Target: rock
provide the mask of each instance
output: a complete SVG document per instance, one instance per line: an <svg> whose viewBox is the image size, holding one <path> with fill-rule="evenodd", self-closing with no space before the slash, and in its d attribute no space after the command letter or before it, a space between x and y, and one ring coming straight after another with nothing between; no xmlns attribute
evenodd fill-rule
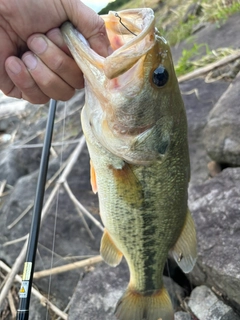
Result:
<svg viewBox="0 0 240 320"><path fill-rule="evenodd" d="M192 318L190 314L182 311L178 311L180 312L176 312L174 316L174 320L192 320Z"/></svg>
<svg viewBox="0 0 240 320"><path fill-rule="evenodd" d="M16 120L17 125L15 127L16 131L14 140L13 139L0 150L0 181L7 180L8 184L13 185L16 183L17 179L33 172L39 168L42 149L42 145L44 140L46 124L48 115L48 105L43 105L37 106L22 101L24 108L25 116ZM57 107L53 136L53 146L58 153L62 152L68 145L66 144L55 147L54 142L64 142L67 140L73 140L78 136L81 129L79 112L84 100L84 91L79 91L66 105L66 111L64 102L58 102ZM6 101L1 102L3 105L10 99L5 97ZM11 128L7 126L6 130L11 132Z"/></svg>
<svg viewBox="0 0 240 320"><path fill-rule="evenodd" d="M15 117L16 115L20 115L24 113L25 111L26 105L28 105L28 102L24 100L8 97L1 92L3 91L0 91L0 124L2 119L7 119L10 117Z"/></svg>
<svg viewBox="0 0 240 320"><path fill-rule="evenodd" d="M99 244L102 233L90 219L86 218L89 228L95 237L91 239L76 209L66 192L61 188L58 196L52 203L52 207L48 210L47 214L42 223L39 236L38 250L36 256L35 271L39 271L62 265L83 259L86 257L99 254ZM12 240L16 240L26 235L30 229L32 210L25 215L15 226L9 228L10 224L16 220L33 202L35 195L38 172L34 172L19 179L10 193L0 205L0 259L4 260L11 267L20 252L24 242L22 241L11 244L6 243ZM64 310L68 304L70 298L73 294L75 287L79 280L85 273L85 269L77 269L66 273L53 275L50 280L49 276L38 280L34 280L34 284L43 294L51 296L51 301L57 305L60 309ZM89 211L93 213L97 219L101 220L97 212L98 204L97 197L92 194L89 177L89 158L86 145L68 178L69 185L73 193ZM51 160L48 172L48 178L53 176L60 166L59 158ZM71 153L73 146L64 150L62 157L63 163ZM47 200L52 189L52 187L46 192L45 201ZM23 269L23 264L20 268L20 274Z"/></svg>
<svg viewBox="0 0 240 320"><path fill-rule="evenodd" d="M219 174L222 170L220 164L215 161L210 161L208 164L208 168L210 177L214 177Z"/></svg>
<svg viewBox="0 0 240 320"><path fill-rule="evenodd" d="M240 97L239 93L240 81L240 72L237 77L233 83L229 87L219 100L211 111L208 118L208 122L206 127L204 131L204 143L206 147L208 153L210 157L214 160L219 163L227 164L231 166L240 165L240 130L239 132L240 124Z"/></svg>
<svg viewBox="0 0 240 320"><path fill-rule="evenodd" d="M199 16L202 12L202 5L201 7L200 3L193 3L189 5L183 18L182 21L184 23L188 22L189 18L191 18L191 16Z"/></svg>
<svg viewBox="0 0 240 320"><path fill-rule="evenodd" d="M0 181L2 181L6 180L9 185L14 185L18 179L19 178L27 174L27 169L24 163L22 160L21 156L18 157L16 152L12 150L7 149L0 152Z"/></svg>
<svg viewBox="0 0 240 320"><path fill-rule="evenodd" d="M210 50L214 50L218 48L233 48L237 49L239 47L240 35L240 26L239 22L240 14L239 12L229 17L226 21L221 22L219 26L215 23L207 23L204 28L200 28L198 32L194 33L194 41L189 41L189 38L183 41L179 44L171 49L174 62L176 64L181 56L183 50L189 50L193 45L193 43L198 44L207 44L209 49ZM204 46L199 50L201 55L205 55L206 53Z"/></svg>
<svg viewBox="0 0 240 320"><path fill-rule="evenodd" d="M240 319L232 309L221 301L217 297L207 286L201 286L197 287L192 291L188 305L192 311L196 316L200 320L238 320Z"/></svg>
<svg viewBox="0 0 240 320"><path fill-rule="evenodd" d="M216 82L209 83L205 83L204 79L199 78L185 82L180 84L180 88L184 102L186 110L188 122L188 134L191 168L191 177L190 184L193 185L198 184L207 180L209 173L207 165L210 160L203 143L203 130L207 123L208 114L213 109L214 105L229 86L227 82L221 80Z"/></svg>
<svg viewBox="0 0 240 320"><path fill-rule="evenodd" d="M104 263L100 264L95 270L87 274L79 283L74 294L69 312L69 316L68 320L112 320L116 320L114 312L117 302L124 292L127 286L129 279L129 273L127 265L124 260L119 266L115 268L111 267ZM169 293L174 306L174 307L179 308L179 302L177 296L184 297L183 289L173 282L170 278L164 277L164 283ZM183 317L178 319L184 319Z"/></svg>
<svg viewBox="0 0 240 320"><path fill-rule="evenodd" d="M45 306L42 305L38 298L36 298L32 293L31 297L29 311L30 318L36 320L40 320L47 319L46 316L47 314L52 316L51 318L55 317L54 316L51 311L51 309L48 310Z"/></svg>
<svg viewBox="0 0 240 320"><path fill-rule="evenodd" d="M34 202L41 150L48 111L48 106L34 106L26 104L24 111L27 116L18 123L18 130L13 144L1 146L0 157L0 185L2 180L7 180L7 185L12 183L13 187L8 194L0 198L0 259L4 260L8 265L12 266L21 250L24 242L20 241L9 245L9 241L16 240L26 235L30 229L32 210L28 211L20 221L10 228L12 223ZM102 233L90 219L85 218L90 230L95 238L91 239L74 205L65 191L61 188L58 195L53 202L42 224L39 236L39 242L35 265L35 271L47 269L80 260L99 253L99 244ZM66 103L58 102L54 130L53 143L79 139L81 133L80 112L84 96L82 91ZM85 275L85 269L78 269L65 273L34 280L34 284L43 294L51 296L51 301L63 310L67 306L79 279ZM69 185L73 193L90 212L99 220L97 196L92 194L89 177L89 154L85 146L78 160L69 176ZM54 147L57 157L51 155L47 178L51 178L71 154L76 144L66 144ZM40 307L38 300L32 299L31 313L30 318L43 319L44 308ZM31 144L41 144L34 148L23 148L29 139ZM45 193L45 201L49 197L52 187ZM19 272L21 273L24 265L20 265ZM8 185L4 191L9 190Z"/></svg>
<svg viewBox="0 0 240 320"><path fill-rule="evenodd" d="M189 193L189 206L194 218L196 226L198 239L198 258L197 263L191 274L191 279L197 286L204 283L211 287L213 287L220 292L227 301L240 312L240 297L239 293L240 283L240 267L239 263L240 259L239 243L240 233L240 168L227 168L215 177L199 185L192 186Z"/></svg>

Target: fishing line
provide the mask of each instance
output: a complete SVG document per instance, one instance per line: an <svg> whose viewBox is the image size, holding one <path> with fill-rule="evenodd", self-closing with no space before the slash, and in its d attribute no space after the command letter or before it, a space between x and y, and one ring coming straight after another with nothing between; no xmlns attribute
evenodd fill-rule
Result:
<svg viewBox="0 0 240 320"><path fill-rule="evenodd" d="M54 218L53 238L51 252L51 258L50 269L54 268L53 267L53 262L55 251L56 236L57 222L58 216L59 202L60 188L59 188L57 193L56 200L56 206ZM66 124L67 102L65 102L64 105L63 127L62 132L62 142L64 141ZM50 302L50 296L52 281L52 277L51 273L49 277L48 294L48 299ZM63 160L63 142L61 146L60 159L60 167L62 166ZM46 316L46 320L48 319L49 309L48 305L47 307Z"/></svg>
<svg viewBox="0 0 240 320"><path fill-rule="evenodd" d="M137 34L136 34L130 30L127 26L123 24L122 20L118 13L115 13L115 16L119 18L119 21L122 26L132 34L135 36L137 36Z"/></svg>

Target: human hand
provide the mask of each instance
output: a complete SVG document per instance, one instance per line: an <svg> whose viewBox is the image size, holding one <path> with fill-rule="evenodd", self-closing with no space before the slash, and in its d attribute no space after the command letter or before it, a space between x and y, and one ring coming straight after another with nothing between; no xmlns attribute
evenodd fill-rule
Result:
<svg viewBox="0 0 240 320"><path fill-rule="evenodd" d="M81 72L75 63L63 41L60 31L58 28L65 20L70 20L89 42L92 48L102 56L107 56L110 45L106 32L103 20L93 11L78 0L64 0L60 1L56 0L51 1L47 0L38 1L34 0L22 0L19 7L19 0L0 0L0 89L8 96L19 98L23 98L33 103L45 103L51 98L58 100L67 100L73 95L75 90L83 87L83 78Z"/></svg>

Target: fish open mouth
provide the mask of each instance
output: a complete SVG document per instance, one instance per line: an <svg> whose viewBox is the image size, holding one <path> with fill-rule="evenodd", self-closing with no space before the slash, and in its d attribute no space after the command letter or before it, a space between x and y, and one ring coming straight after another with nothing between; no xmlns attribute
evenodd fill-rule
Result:
<svg viewBox="0 0 240 320"><path fill-rule="evenodd" d="M68 22L64 23L61 29L65 40L74 58L85 75L89 74L89 66L91 65L96 67L99 71L103 71L105 76L109 79L115 78L124 73L135 65L134 64L152 48L155 42L155 37L154 14L151 9L146 8L142 9L125 10L118 13L110 10L109 14L101 16L105 22L107 33L114 52L105 59L92 50L84 37Z"/></svg>
<svg viewBox="0 0 240 320"><path fill-rule="evenodd" d="M114 51L111 55L106 58L104 62L104 72L107 78L112 79L117 77L128 70L152 48L155 42L155 38L154 15L152 9L133 9L131 10L121 11L121 13L110 11L108 15L101 16L105 22L107 33L112 47Z"/></svg>

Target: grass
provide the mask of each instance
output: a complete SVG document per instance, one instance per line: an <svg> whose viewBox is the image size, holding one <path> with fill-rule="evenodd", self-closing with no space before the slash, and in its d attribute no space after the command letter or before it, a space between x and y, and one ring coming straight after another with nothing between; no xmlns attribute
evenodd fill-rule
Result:
<svg viewBox="0 0 240 320"><path fill-rule="evenodd" d="M187 9L186 7L179 6L175 13L175 19L172 20L173 27L168 30L164 31L164 27L163 30L164 35L172 46L187 38L192 35L193 28L200 23L213 22L218 26L226 21L228 17L240 11L240 0L207 0L203 0L201 3L202 9L199 15L190 15L186 23L183 22L183 18L185 13ZM197 1L189 1L187 8L191 2L193 3Z"/></svg>
<svg viewBox="0 0 240 320"><path fill-rule="evenodd" d="M173 46L186 39L193 44L191 49L182 51L182 55L175 69L178 76L185 74L197 68L218 60L219 59L227 55L232 53L232 49L226 48L222 48L211 52L206 44L200 44L194 43L194 38L193 31L199 23L215 23L217 28L228 19L228 17L240 11L240 0L202 0L200 3L201 6L196 15L189 15L187 19L184 19L186 13L191 5L200 1L197 0L118 0L109 3L107 7L103 9L103 13L107 13L109 10L113 10L117 11L131 8L150 7L155 11L156 26L164 37L165 37L171 46ZM204 56L200 59L198 59L198 55L202 54L203 46L205 48Z"/></svg>
<svg viewBox="0 0 240 320"><path fill-rule="evenodd" d="M207 45L203 44L198 44L194 43L191 49L187 50L184 49L182 52L182 55L179 60L178 63L175 68L176 74L178 76L185 74L192 71L196 68L194 63L193 60L199 53L199 49L203 47L207 48L206 49L206 54L209 54L209 49Z"/></svg>
<svg viewBox="0 0 240 320"><path fill-rule="evenodd" d="M206 21L215 22L225 22L229 16L230 16L238 12L240 12L240 1L238 0L231 0L225 1L221 0L221 1L218 0L214 6L211 1L206 1L206 3L203 3L203 6L205 15L205 19Z"/></svg>
<svg viewBox="0 0 240 320"><path fill-rule="evenodd" d="M195 0L125 0L116 0L109 3L105 8L100 11L100 14L108 13L109 10L122 10L131 8L150 7L154 10L156 19L156 26L162 33L165 38L169 41L170 45L174 45L191 36L193 29L197 25L202 22L215 22L217 26L226 21L229 16L237 12L240 12L240 0L202 0L200 4L201 8L197 15L190 15L185 23L183 21L184 16L190 5L199 2Z"/></svg>
<svg viewBox="0 0 240 320"><path fill-rule="evenodd" d="M115 11L119 9L119 7L121 7L125 3L129 1L130 0L114 0L116 1L109 2L107 6L105 7L100 11L99 10L99 14L104 15L102 14L107 14L110 10Z"/></svg>
<svg viewBox="0 0 240 320"><path fill-rule="evenodd" d="M182 55L178 62L178 63L175 68L176 74L178 76L180 76L190 72L198 68L203 67L209 64L217 61L238 51L230 48L219 48L215 50L210 51L207 45L208 44L196 44L196 42L190 50L184 50L182 51ZM206 52L204 56L203 55L200 59L196 59L199 53L200 48L203 48L201 47L205 47Z"/></svg>

